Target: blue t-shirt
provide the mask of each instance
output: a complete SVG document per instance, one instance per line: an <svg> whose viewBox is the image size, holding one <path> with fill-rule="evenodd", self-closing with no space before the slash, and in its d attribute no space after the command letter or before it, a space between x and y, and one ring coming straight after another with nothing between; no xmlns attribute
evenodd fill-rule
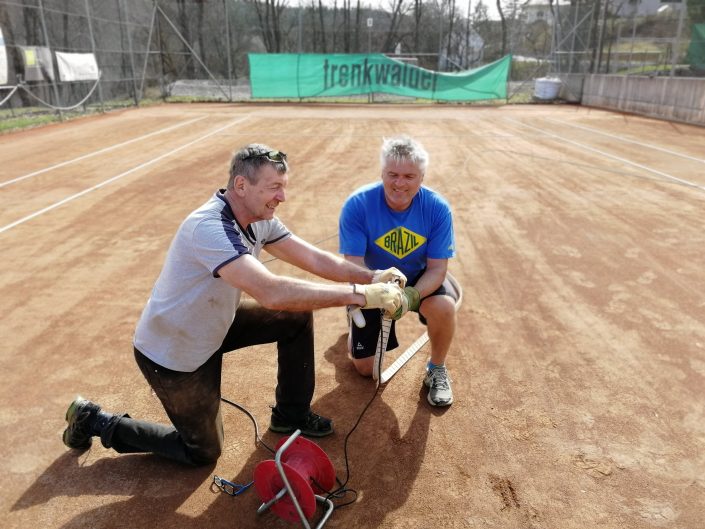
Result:
<svg viewBox="0 0 705 529"><path fill-rule="evenodd" d="M394 266L401 270L410 281L418 277L426 267L426 258L439 259L455 257L454 237L451 211L448 203L441 195L423 185L406 210L399 212L391 210L385 201L383 184L378 182L361 187L352 193L344 203L339 220L339 253L347 255L364 256L365 265L372 269L384 269Z"/></svg>

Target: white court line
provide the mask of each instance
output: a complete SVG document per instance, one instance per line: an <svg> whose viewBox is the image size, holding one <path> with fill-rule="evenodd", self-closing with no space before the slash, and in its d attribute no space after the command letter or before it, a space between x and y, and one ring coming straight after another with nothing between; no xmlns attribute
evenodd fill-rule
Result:
<svg viewBox="0 0 705 529"><path fill-rule="evenodd" d="M56 164L4 182L0 182L0 188L55 169L104 153L141 140L149 137L167 132L193 123L209 116L202 116L182 123L179 123L163 129L158 130L136 138L104 148L82 156Z"/></svg>
<svg viewBox="0 0 705 529"><path fill-rule="evenodd" d="M540 132L545 135L579 147L588 151L591 151L602 155L639 168L690 187L705 191L705 186L700 185L690 181L678 178L674 176L635 162L583 144L567 139L534 126L526 124L513 118L506 117L503 119Z"/></svg>
<svg viewBox="0 0 705 529"><path fill-rule="evenodd" d="M697 162L705 164L705 159L694 157L678 152L667 149L651 144L641 142L616 135L607 133L599 130L584 126L564 122L551 118L544 118L548 121L567 126L584 130L612 138L617 139L621 141L630 143L676 156Z"/></svg>
<svg viewBox="0 0 705 529"><path fill-rule="evenodd" d="M9 224L0 228L0 234L12 228L71 201L89 193L132 173L149 166L167 157L172 155L224 130L246 120L249 116L236 119L228 124L172 150L149 161L141 164L118 175L112 177L91 187L72 195Z"/></svg>

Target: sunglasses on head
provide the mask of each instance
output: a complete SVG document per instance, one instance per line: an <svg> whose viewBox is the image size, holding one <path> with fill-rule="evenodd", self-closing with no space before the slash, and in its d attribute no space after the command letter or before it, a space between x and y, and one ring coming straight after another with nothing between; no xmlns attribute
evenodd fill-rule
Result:
<svg viewBox="0 0 705 529"><path fill-rule="evenodd" d="M270 151L248 155L242 158L242 162L243 161L256 158L265 158L272 162L285 162L287 157L286 153L275 150Z"/></svg>

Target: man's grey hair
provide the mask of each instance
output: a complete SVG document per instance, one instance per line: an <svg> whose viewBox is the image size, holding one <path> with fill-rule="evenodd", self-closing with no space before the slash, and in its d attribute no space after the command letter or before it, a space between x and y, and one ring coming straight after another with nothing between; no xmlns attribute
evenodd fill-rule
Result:
<svg viewBox="0 0 705 529"><path fill-rule="evenodd" d="M381 164L384 167L388 161L403 162L411 162L417 165L422 173L425 173L427 167L429 162L429 154L419 142L408 136L404 135L388 138L384 138L381 150Z"/></svg>
<svg viewBox="0 0 705 529"><path fill-rule="evenodd" d="M257 184L259 169L264 165L269 164L273 166L280 175L288 172L288 164L285 158L281 161L273 161L265 156L258 156L244 160L249 156L268 153L276 150L264 144L253 143L245 146L238 150L231 159L230 165L229 178L227 188L232 190L235 176L240 175L244 176L251 184Z"/></svg>

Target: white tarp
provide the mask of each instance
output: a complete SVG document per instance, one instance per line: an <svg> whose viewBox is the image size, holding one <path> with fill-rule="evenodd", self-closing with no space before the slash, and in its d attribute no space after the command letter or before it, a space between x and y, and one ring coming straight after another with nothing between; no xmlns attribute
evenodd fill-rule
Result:
<svg viewBox="0 0 705 529"><path fill-rule="evenodd" d="M8 84L8 80L7 57L5 43L2 31L0 27L0 86Z"/></svg>
<svg viewBox="0 0 705 529"><path fill-rule="evenodd" d="M96 60L93 53L70 53L56 52L57 62L61 81L80 81L97 80L99 77L99 72Z"/></svg>

